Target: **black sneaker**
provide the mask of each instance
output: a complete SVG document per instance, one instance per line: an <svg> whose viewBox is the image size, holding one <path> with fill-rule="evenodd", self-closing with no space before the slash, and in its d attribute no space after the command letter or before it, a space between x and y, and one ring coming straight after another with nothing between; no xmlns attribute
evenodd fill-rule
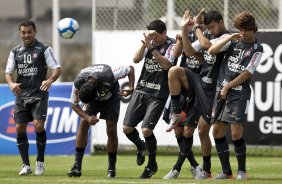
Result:
<svg viewBox="0 0 282 184"><path fill-rule="evenodd" d="M67 174L69 177L80 177L81 175L81 169L78 165L74 164L71 169Z"/></svg>
<svg viewBox="0 0 282 184"><path fill-rule="evenodd" d="M143 145L143 149L141 150L137 150L136 155L137 155L136 162L138 166L139 164L139 166L143 164L145 161L145 143L146 142L142 141L144 146Z"/></svg>
<svg viewBox="0 0 282 184"><path fill-rule="evenodd" d="M114 170L108 170L108 178L115 178L116 176L116 171Z"/></svg>
<svg viewBox="0 0 282 184"><path fill-rule="evenodd" d="M156 165L152 167L153 166L146 166L141 176L139 177L142 179L151 178L158 170L158 168L157 163Z"/></svg>

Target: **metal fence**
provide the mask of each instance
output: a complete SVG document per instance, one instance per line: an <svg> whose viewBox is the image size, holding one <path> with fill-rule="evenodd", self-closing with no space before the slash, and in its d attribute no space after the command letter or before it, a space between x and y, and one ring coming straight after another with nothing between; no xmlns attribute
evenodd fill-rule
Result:
<svg viewBox="0 0 282 184"><path fill-rule="evenodd" d="M168 29L179 29L179 23L184 12L187 8L193 14L203 8L207 11L214 9L222 13L225 20L226 27L231 29L233 28L232 19L238 13L244 10L251 12L256 18L257 24L259 29L277 29L281 28L282 24L279 18L282 8L278 8L282 6L282 2L278 0L93 0L93 8L95 8L96 23L95 30L143 30L147 23L155 19L159 19L163 20L167 23Z"/></svg>

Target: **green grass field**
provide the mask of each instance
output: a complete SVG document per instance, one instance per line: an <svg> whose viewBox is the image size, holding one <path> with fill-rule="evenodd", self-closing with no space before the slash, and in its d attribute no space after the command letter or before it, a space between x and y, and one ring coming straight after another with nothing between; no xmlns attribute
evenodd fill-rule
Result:
<svg viewBox="0 0 282 184"><path fill-rule="evenodd" d="M176 160L177 156L169 155L158 155L157 159L159 168L158 172L150 179L141 180L139 177L143 170L145 165L141 166L137 166L135 162L135 157L134 153L131 154L124 154L118 155L117 170L117 179L107 179L107 155L103 154L84 156L82 176L79 178L69 178L66 174L72 165L74 160L74 156L45 156L45 172L43 176L36 176L33 174L29 176L17 176L21 165L20 156L0 156L0 161L1 165L0 170L0 184L8 183L33 184L31 183L46 184L51 184L58 183L62 184L69 183L117 183L124 184L141 183L145 184L150 183L202 183L206 182L211 183L228 183L231 181L220 181L211 179L202 181L192 179L189 169L189 165L187 161L184 164L179 178L175 180L162 180L163 176L169 172ZM282 157L247 157L247 168L249 179L244 181L232 180L231 183L253 183L257 184L262 183L282 183ZM215 175L220 172L220 167L219 160L215 154L212 159L212 174ZM236 159L232 153L231 162L234 174L236 175L236 167L237 169ZM35 166L35 157L31 156L30 160L33 171ZM197 156L197 160L201 163L201 157Z"/></svg>

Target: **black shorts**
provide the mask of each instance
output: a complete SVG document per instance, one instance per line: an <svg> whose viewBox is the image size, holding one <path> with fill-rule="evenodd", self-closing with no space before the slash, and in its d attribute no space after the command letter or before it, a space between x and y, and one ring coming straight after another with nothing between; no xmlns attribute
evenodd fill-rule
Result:
<svg viewBox="0 0 282 184"><path fill-rule="evenodd" d="M142 128L148 128L153 130L158 122L160 117L161 116L166 103L166 99L161 99L145 94L138 92L135 91L133 94L129 104L125 115L124 122L123 124L130 127L135 127L142 121L143 121L141 127Z"/></svg>
<svg viewBox="0 0 282 184"><path fill-rule="evenodd" d="M250 92L245 93L241 93L237 91L231 90L227 93L226 100L222 99L220 95L220 91L217 92L215 98L213 107L212 118L212 122L215 123L218 121L229 123L243 123L247 121L247 116L248 108L250 100Z"/></svg>
<svg viewBox="0 0 282 184"><path fill-rule="evenodd" d="M48 105L48 96L45 96L41 97L16 97L15 104L14 113L14 117L15 123L26 123L31 122L34 120L41 120L45 121L46 120Z"/></svg>
<svg viewBox="0 0 282 184"><path fill-rule="evenodd" d="M201 85L200 78L199 74L197 74L193 72L186 68L185 69L186 75L188 83L188 90L195 99L195 107L199 114L199 116L203 116L203 117L207 123L210 123L211 117L212 106L211 105L208 98L205 93Z"/></svg>
<svg viewBox="0 0 282 184"><path fill-rule="evenodd" d="M112 97L107 100L103 101L92 101L90 104L86 105L86 112L90 115L95 115L95 116L99 113L100 113L100 117L98 118L103 119L117 122L119 118L120 106L120 97L118 94L114 94Z"/></svg>

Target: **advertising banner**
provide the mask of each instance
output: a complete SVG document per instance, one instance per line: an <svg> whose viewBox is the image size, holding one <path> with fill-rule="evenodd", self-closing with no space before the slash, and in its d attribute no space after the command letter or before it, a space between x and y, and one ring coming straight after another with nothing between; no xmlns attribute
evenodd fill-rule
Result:
<svg viewBox="0 0 282 184"><path fill-rule="evenodd" d="M70 95L71 91L72 83L54 83L51 88L49 94L49 103L47 115L47 119L45 125L47 136L47 144L45 152L47 155L58 154L74 154L75 150L75 144L76 134L79 126L80 120L79 116L72 110L69 100ZM16 128L15 123L13 117L14 103L15 97L11 92L9 86L3 83L0 87L1 94L0 101L0 154L19 154L17 147L16 140ZM28 137L30 146L29 151L30 154L37 154L36 143L36 136L34 128L32 122L28 123L27 132ZM88 141L89 143L86 149L85 154L90 153L90 134L89 132Z"/></svg>

